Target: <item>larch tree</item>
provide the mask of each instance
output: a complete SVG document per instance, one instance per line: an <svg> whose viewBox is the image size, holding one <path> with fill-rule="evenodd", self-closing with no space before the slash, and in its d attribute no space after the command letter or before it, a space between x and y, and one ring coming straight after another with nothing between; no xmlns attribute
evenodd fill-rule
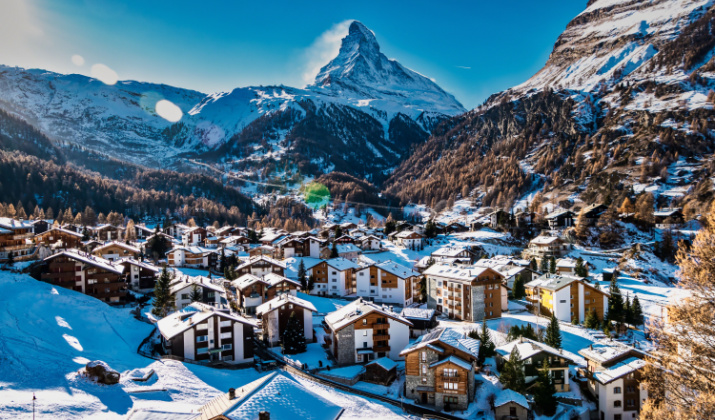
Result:
<svg viewBox="0 0 715 420"><path fill-rule="evenodd" d="M129 219L126 226L125 235L125 240L130 241L136 240L136 235L135 224L133 220Z"/></svg>
<svg viewBox="0 0 715 420"><path fill-rule="evenodd" d="M585 208L580 211L576 221L575 234L579 239L584 240L588 238L589 234L589 228L588 221L586 216Z"/></svg>
<svg viewBox="0 0 715 420"><path fill-rule="evenodd" d="M652 366L646 378L649 396L641 414L641 418L662 420L675 419L715 419L715 335L714 315L715 311L715 203L713 203L703 228L696 236L689 251L679 250L676 261L680 269L678 287L688 292L689 297L680 299L668 307L668 323L656 320L650 325L656 347L654 357L650 361Z"/></svg>

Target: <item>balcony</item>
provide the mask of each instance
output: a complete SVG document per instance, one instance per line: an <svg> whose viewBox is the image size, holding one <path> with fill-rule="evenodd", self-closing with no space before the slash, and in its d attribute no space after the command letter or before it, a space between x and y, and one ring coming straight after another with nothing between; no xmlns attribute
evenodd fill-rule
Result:
<svg viewBox="0 0 715 420"><path fill-rule="evenodd" d="M374 352L388 352L390 351L390 347L388 346L377 346L373 347L373 349Z"/></svg>
<svg viewBox="0 0 715 420"><path fill-rule="evenodd" d="M457 375L453 375L443 374L442 377L443 382L455 383L460 381L460 377Z"/></svg>
<svg viewBox="0 0 715 420"><path fill-rule="evenodd" d="M389 340L390 337L389 334L375 334L377 335L373 335L373 340Z"/></svg>
<svg viewBox="0 0 715 420"><path fill-rule="evenodd" d="M23 233L25 234L21 234L13 235L12 238L14 240L18 240L29 239L33 237L34 236L33 233Z"/></svg>

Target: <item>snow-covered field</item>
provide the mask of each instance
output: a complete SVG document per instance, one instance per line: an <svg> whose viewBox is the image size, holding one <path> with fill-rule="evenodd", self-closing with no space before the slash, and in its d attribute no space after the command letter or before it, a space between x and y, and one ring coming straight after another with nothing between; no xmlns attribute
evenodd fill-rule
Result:
<svg viewBox="0 0 715 420"><path fill-rule="evenodd" d="M0 419L28 418L32 412L32 399L34 394L37 418L70 419L125 419L135 408L151 408L173 411L194 410L232 387L239 387L259 378L262 374L253 369L221 370L169 360L156 361L139 356L136 352L138 345L152 331L152 326L134 319L126 309L116 309L83 294L37 281L25 275L0 272ZM335 390L298 378L307 388L346 409L342 418L405 418L399 410L385 404ZM119 384L112 386L98 385L79 376L78 370L91 360L103 360L124 376ZM155 374L148 382L133 382L128 375L133 369L154 370ZM327 298L320 306L332 305Z"/></svg>

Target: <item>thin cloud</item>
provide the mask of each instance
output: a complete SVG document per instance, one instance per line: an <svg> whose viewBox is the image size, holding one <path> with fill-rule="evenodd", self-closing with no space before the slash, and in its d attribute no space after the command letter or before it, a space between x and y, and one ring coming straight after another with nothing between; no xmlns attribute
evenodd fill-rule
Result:
<svg viewBox="0 0 715 420"><path fill-rule="evenodd" d="M306 50L304 54L304 70L302 75L303 81L307 84L313 83L315 77L323 66L336 57L340 49L341 41L348 33L349 27L353 20L346 20L332 26L332 27L320 35Z"/></svg>
<svg viewBox="0 0 715 420"><path fill-rule="evenodd" d="M458 65L454 67L461 69L470 70L471 70L471 67L467 66L460 66Z"/></svg>

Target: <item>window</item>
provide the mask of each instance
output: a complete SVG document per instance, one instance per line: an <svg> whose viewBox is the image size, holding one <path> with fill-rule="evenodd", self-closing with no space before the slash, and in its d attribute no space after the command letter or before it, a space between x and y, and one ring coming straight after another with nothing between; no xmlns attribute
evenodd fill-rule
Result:
<svg viewBox="0 0 715 420"><path fill-rule="evenodd" d="M367 342L363 342L363 348L367 348L368 347L368 343Z"/></svg>
<svg viewBox="0 0 715 420"><path fill-rule="evenodd" d="M424 362L428 361L427 360L427 352L424 352L424 351L420 353L421 357L421 361Z"/></svg>
<svg viewBox="0 0 715 420"><path fill-rule="evenodd" d="M367 336L367 330L364 330L363 332L363 336Z"/></svg>
<svg viewBox="0 0 715 420"><path fill-rule="evenodd" d="M337 275L337 272L336 271L332 271L333 276L334 275Z"/></svg>
<svg viewBox="0 0 715 420"><path fill-rule="evenodd" d="M446 382L444 385L444 389L447 390L458 390L458 383L456 382Z"/></svg>
<svg viewBox="0 0 715 420"><path fill-rule="evenodd" d="M196 341L199 342L207 342L208 340L208 336L197 336Z"/></svg>
<svg viewBox="0 0 715 420"><path fill-rule="evenodd" d="M458 398L456 397L445 396L444 399L444 403L447 404L457 404L458 402Z"/></svg>
<svg viewBox="0 0 715 420"><path fill-rule="evenodd" d="M189 294L187 293L185 293L181 295L181 299L185 300L189 299Z"/></svg>
<svg viewBox="0 0 715 420"><path fill-rule="evenodd" d="M367 319L363 319L362 321L363 325L367 325Z"/></svg>
<svg viewBox="0 0 715 420"><path fill-rule="evenodd" d="M613 406L616 407L621 407L621 401L619 400L615 400Z"/></svg>
<svg viewBox="0 0 715 420"><path fill-rule="evenodd" d="M422 365L421 368L422 375L427 375L427 365Z"/></svg>
<svg viewBox="0 0 715 420"><path fill-rule="evenodd" d="M215 292L211 291L213 292L208 292L207 294L207 298L212 299L215 297Z"/></svg>
<svg viewBox="0 0 715 420"><path fill-rule="evenodd" d="M615 387L614 390L614 394L621 394L621 387Z"/></svg>
<svg viewBox="0 0 715 420"><path fill-rule="evenodd" d="M455 369L444 369L443 373L445 377L453 377L451 378L457 377L457 370Z"/></svg>
<svg viewBox="0 0 715 420"><path fill-rule="evenodd" d="M615 414L614 416L614 420L622 420L622 415L620 414Z"/></svg>
<svg viewBox="0 0 715 420"><path fill-rule="evenodd" d="M208 353L208 349L209 350L206 346L205 348L198 348L196 351L197 354L204 354Z"/></svg>
<svg viewBox="0 0 715 420"><path fill-rule="evenodd" d="M633 393L637 390L636 389L634 386L630 385L625 388L627 388L626 392L629 393Z"/></svg>
<svg viewBox="0 0 715 420"><path fill-rule="evenodd" d="M232 344L223 344L221 348L223 349L221 350L231 350L232 348Z"/></svg>
<svg viewBox="0 0 715 420"><path fill-rule="evenodd" d="M633 399L630 399L626 400L626 406L629 407L634 407L635 405L635 400Z"/></svg>

